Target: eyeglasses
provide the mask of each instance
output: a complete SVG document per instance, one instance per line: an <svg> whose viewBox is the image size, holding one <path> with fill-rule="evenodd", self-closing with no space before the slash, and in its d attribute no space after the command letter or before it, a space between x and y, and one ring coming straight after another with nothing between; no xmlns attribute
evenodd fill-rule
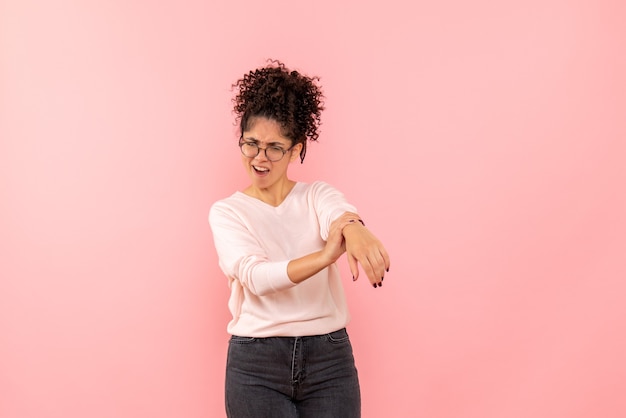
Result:
<svg viewBox="0 0 626 418"><path fill-rule="evenodd" d="M277 146L269 146L265 148L259 147L257 143L253 142L240 141L239 146L243 155L248 158L255 158L259 154L261 150L264 150L267 159L272 162L276 162L281 160L287 152L293 148L293 146L286 150L281 147Z"/></svg>

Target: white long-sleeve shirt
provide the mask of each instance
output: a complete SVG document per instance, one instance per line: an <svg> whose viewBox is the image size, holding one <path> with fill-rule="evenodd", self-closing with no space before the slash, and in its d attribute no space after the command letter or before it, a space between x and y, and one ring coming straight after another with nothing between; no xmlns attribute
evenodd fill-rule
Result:
<svg viewBox="0 0 626 418"><path fill-rule="evenodd" d="M347 211L356 212L355 208L347 202L343 194L323 181L309 184L298 182L281 204L274 207L239 191L213 204L210 211L209 220L221 269L227 277L231 293L228 306L233 317L226 330L233 335L256 337L317 335L331 332L346 326L349 320L349 314L338 267L334 263L298 285L289 280L287 269L289 261L323 249L332 221Z"/></svg>

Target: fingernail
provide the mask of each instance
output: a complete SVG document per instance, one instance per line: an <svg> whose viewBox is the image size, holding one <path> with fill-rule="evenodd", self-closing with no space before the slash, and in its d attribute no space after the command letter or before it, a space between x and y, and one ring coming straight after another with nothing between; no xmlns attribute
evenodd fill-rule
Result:
<svg viewBox="0 0 626 418"><path fill-rule="evenodd" d="M386 272L389 272L389 268L388 269L387 267Z"/></svg>
<svg viewBox="0 0 626 418"><path fill-rule="evenodd" d="M382 277L381 278L381 283L384 279L384 276Z"/></svg>
<svg viewBox="0 0 626 418"><path fill-rule="evenodd" d="M356 281L356 279L354 275L352 277L353 281Z"/></svg>
<svg viewBox="0 0 626 418"><path fill-rule="evenodd" d="M383 285L382 280L379 284L378 282L378 286L381 287L382 287L382 283Z"/></svg>
<svg viewBox="0 0 626 418"><path fill-rule="evenodd" d="M373 286L375 288L377 288L377 284L374 283Z"/></svg>

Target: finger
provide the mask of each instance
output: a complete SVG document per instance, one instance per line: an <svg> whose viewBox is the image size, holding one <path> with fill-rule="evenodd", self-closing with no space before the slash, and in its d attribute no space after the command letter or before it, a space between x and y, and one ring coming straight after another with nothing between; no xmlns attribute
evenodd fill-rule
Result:
<svg viewBox="0 0 626 418"><path fill-rule="evenodd" d="M370 255L367 259L367 263L361 262L361 264L367 273L371 283L375 288L382 286L383 280L384 280L385 268L384 260L382 256L379 251L377 251L370 254Z"/></svg>
<svg viewBox="0 0 626 418"><path fill-rule="evenodd" d="M349 212L345 213L337 219L351 223L359 222L362 219L357 214Z"/></svg>
<svg viewBox="0 0 626 418"><path fill-rule="evenodd" d="M371 269L371 280L380 287L384 278L385 274L388 270L390 264L390 260L388 254L385 249L381 246L377 246L371 249L367 256L367 261ZM365 262L361 262L362 267Z"/></svg>
<svg viewBox="0 0 626 418"><path fill-rule="evenodd" d="M357 220L361 218L355 213L349 212L345 212L345 213L338 217L337 220L350 220L352 219Z"/></svg>
<svg viewBox="0 0 626 418"><path fill-rule="evenodd" d="M381 247L380 250L381 255L384 261L385 271L388 272L389 272L390 266L390 258L385 248Z"/></svg>
<svg viewBox="0 0 626 418"><path fill-rule="evenodd" d="M353 277L353 281L357 280L359 276L359 271L357 259L353 256L353 255L349 254L347 256L349 267Z"/></svg>
<svg viewBox="0 0 626 418"><path fill-rule="evenodd" d="M341 235L342 233L343 235L344 228L351 225L355 225L358 221L358 220L351 219L343 222L339 225Z"/></svg>
<svg viewBox="0 0 626 418"><path fill-rule="evenodd" d="M380 274L381 280L381 283L384 279L385 274L388 270L389 262L389 257L384 248L380 247L376 254L376 272Z"/></svg>
<svg viewBox="0 0 626 418"><path fill-rule="evenodd" d="M365 265L362 262L361 264L367 275L370 282L374 288L375 288L379 287L382 283L381 276L376 273L373 267L374 266L371 266L369 262Z"/></svg>

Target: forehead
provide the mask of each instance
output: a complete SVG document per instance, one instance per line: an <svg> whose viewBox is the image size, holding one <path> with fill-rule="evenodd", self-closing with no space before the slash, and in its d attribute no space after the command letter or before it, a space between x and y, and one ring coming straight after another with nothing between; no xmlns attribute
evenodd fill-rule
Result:
<svg viewBox="0 0 626 418"><path fill-rule="evenodd" d="M243 134L244 139L253 140L263 143L291 144L291 140L283 135L281 126L277 121L263 117L251 117L248 122L247 127Z"/></svg>

